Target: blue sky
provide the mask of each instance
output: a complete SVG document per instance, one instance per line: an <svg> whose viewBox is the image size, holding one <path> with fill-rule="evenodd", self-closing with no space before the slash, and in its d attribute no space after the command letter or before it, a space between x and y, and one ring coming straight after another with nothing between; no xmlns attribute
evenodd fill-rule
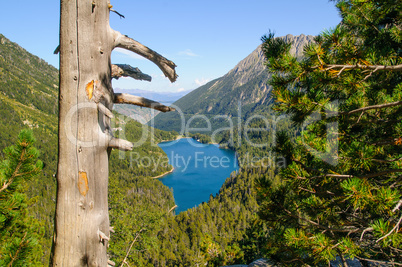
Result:
<svg viewBox="0 0 402 267"><path fill-rule="evenodd" d="M267 0L169 0L126 1L120 0L111 0L113 8L124 15L126 19L121 19L112 12L110 22L112 28L135 39L176 63L179 79L172 85L154 64L130 52L115 50L112 55L112 62L129 64L140 69L153 77L153 82L137 81L130 79L122 79L113 82L114 87L125 89L139 89L155 91L170 91L174 92L194 89L207 82L224 75L259 45L261 36L272 30L279 36L290 34L296 35L303 34L318 35L322 30L334 27L341 21L333 2L325 0L308 0L304 1L290 0L275 1ZM59 41L59 1L55 0L20 0L18 1L3 1L0 13L0 33L51 64L58 67L58 56L52 54Z"/></svg>

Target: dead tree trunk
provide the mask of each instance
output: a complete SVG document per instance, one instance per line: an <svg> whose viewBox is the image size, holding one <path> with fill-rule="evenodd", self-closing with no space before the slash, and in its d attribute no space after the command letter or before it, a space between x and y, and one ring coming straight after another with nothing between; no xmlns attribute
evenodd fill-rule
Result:
<svg viewBox="0 0 402 267"><path fill-rule="evenodd" d="M61 0L60 43L60 83L59 106L59 157L57 179L58 186L52 261L52 266L108 266L107 251L109 236L108 193L108 165L110 149L114 148L129 150L133 147L130 142L114 138L110 129L111 111L114 102L135 104L167 111L173 110L151 100L120 95L115 96L111 84L111 77L130 76L137 79L150 80L150 77L126 65L113 66L112 74L111 53L115 47L121 47L137 53L149 59L159 66L172 83L177 77L174 63L164 58L155 52L135 41L111 29L109 25L109 14L111 6L109 0Z"/></svg>

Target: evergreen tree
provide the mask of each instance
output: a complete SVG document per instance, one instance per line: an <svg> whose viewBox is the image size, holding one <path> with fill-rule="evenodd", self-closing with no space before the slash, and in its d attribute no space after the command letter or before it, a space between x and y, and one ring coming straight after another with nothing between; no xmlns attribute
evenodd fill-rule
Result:
<svg viewBox="0 0 402 267"><path fill-rule="evenodd" d="M259 188L260 206L260 216L271 229L266 244L267 255L281 262L287 266L324 265L338 256L343 260L348 257L368 262L386 262L402 265L402 161L402 75L402 34L401 5L399 1L345 0L336 2L343 21L334 29L325 31L304 49L304 56L301 60L290 55L290 45L271 33L263 38L263 48L269 70L274 73L269 82L274 89L276 111L289 115L293 123L303 129L297 138L289 138L285 132L278 133L276 151L286 158L288 166L280 171L282 182L275 185L268 179L262 181Z"/></svg>
<svg viewBox="0 0 402 267"><path fill-rule="evenodd" d="M39 236L38 232L39 226L37 220L27 215L27 209L29 205L29 201L24 192L26 188L26 181L34 177L39 174L42 168L42 162L37 160L39 153L33 146L34 141L32 131L26 130L22 130L19 135L17 145L9 147L4 150L5 159L0 164L0 262L0 266L41 266L40 259L42 254L41 247L38 243Z"/></svg>

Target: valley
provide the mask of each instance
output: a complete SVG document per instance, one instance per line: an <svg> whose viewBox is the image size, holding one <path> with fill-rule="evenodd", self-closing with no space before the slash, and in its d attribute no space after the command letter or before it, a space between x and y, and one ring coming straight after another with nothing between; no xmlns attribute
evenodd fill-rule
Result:
<svg viewBox="0 0 402 267"><path fill-rule="evenodd" d="M116 89L171 105L176 111L161 113L135 106L113 105L113 93L108 107L92 99L98 93L95 78L86 85L83 99L96 106L93 130L107 137L103 152L109 159L109 180L103 179L108 197L105 220L110 220L110 228L94 233L95 244L106 253L111 266L177 267L198 266L252 266L256 260L264 259L263 266L402 266L402 190L402 100L402 50L400 7L393 1L365 1L343 0L334 2L343 22L317 35L288 35L277 37L271 30L261 38L261 44L227 73L191 91L176 93L166 93ZM0 133L0 177L18 177L6 169L11 152L5 148L15 143L21 129L29 129L37 140L34 146L38 148L44 167L37 177L18 188L18 193L27 194L29 201L23 205L25 213L37 223L31 225L39 236L38 245L42 250L39 261L42 266L48 266L51 258L54 229L57 187L58 133L64 129L59 123L59 75L58 70L0 34L0 124L3 129ZM91 211L95 203L85 203L88 186L87 174L79 169L77 180L71 179L76 187L74 192L83 200L76 204L78 211ZM186 60L203 57L189 49L170 53L178 58L186 56ZM0 236L0 256L8 250L7 241ZM172 71L167 77L173 82L177 79L173 62L167 61ZM81 155L83 147L77 143L72 152ZM93 264L86 255L80 260L84 266ZM2 192L10 183L5 181L0 192L0 201L4 200ZM0 225L8 220L0 214ZM102 58L103 49L96 55ZM94 2L91 10L98 8Z"/></svg>
<svg viewBox="0 0 402 267"><path fill-rule="evenodd" d="M251 194L250 181L243 181L242 175L218 174L219 181L214 181L214 192L204 191L206 197L198 207L187 210L183 207L179 215L172 212L164 216L175 204L172 191L157 179L149 179L166 172L172 167L168 164L155 164L151 166L138 164L132 159L152 156L155 163L166 154L156 144L162 141L176 139L177 132L167 132L145 126L129 117L115 113L116 118L113 124L116 138L122 132L128 140L139 145L133 152L112 152L110 158L111 165L110 170L109 194L111 224L118 230L111 240L110 253L115 262L121 261L130 242L145 224L147 231L141 231L141 241L134 246L136 250L146 249L149 253L129 255L128 261L141 266L151 262L152 266L177 264L192 265L196 261L207 262L205 256L200 256L202 249L201 242L206 236L200 232L201 228L210 227L208 236L214 236L218 229L226 231L229 235L220 241L229 252L233 240L241 240L244 232L249 224L248 219L256 208L255 199ZM57 151L53 148L57 146L57 97L58 71L38 58L31 55L16 44L1 36L0 55L7 60L0 61L1 72L4 83L0 87L2 94L3 120L2 125L8 125L7 130L2 132L2 148L14 141L20 129L31 128L38 141L37 145L41 153L40 157L45 164L43 174L31 183L28 196L37 198L37 202L33 205L30 214L41 221L44 232L40 241L43 245L42 263L46 266L48 262L53 232L53 216L55 207ZM46 97L34 107L30 99L39 94ZM217 215L217 205L227 205L227 212ZM34 81L27 80L25 73L34 73L34 69L38 73ZM199 232L196 236L187 239L187 228ZM189 222L196 218L199 223L196 228ZM211 223L219 218L221 223L213 226ZM172 262L170 256L175 253L177 258ZM23 93L31 87L31 95ZM139 142L143 136L147 137L146 142ZM235 198L242 201L234 205ZM236 194L229 193L237 187ZM176 240L167 243L166 238ZM14 62L20 62L17 69ZM16 83L19 87L11 90ZM248 192L244 196L243 189ZM242 213L237 211L241 207ZM213 238L209 242L216 242ZM235 224L238 230L234 231ZM50 81L42 84L42 81ZM222 153L234 153L229 151ZM36 84L37 88L31 86ZM24 72L19 71L24 68Z"/></svg>

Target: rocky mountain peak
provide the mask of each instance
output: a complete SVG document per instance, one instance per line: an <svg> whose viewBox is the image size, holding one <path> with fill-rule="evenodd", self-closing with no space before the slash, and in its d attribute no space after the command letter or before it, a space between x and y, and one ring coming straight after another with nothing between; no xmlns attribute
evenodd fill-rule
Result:
<svg viewBox="0 0 402 267"><path fill-rule="evenodd" d="M253 110L258 106L269 104L271 90L267 83L270 75L264 63L265 59L262 49L262 45L260 45L249 55L238 63L235 67L222 77L212 81L196 89L174 103L182 110L185 116L190 114L203 115L210 117L218 115L227 115L230 117L238 116L238 106L240 101L243 111L248 112ZM155 126L164 130L180 130L180 115L176 113L158 114L155 118ZM298 56L302 54L305 45L313 41L314 37L302 34L298 36L289 35L277 38L282 38L292 43L291 53Z"/></svg>

